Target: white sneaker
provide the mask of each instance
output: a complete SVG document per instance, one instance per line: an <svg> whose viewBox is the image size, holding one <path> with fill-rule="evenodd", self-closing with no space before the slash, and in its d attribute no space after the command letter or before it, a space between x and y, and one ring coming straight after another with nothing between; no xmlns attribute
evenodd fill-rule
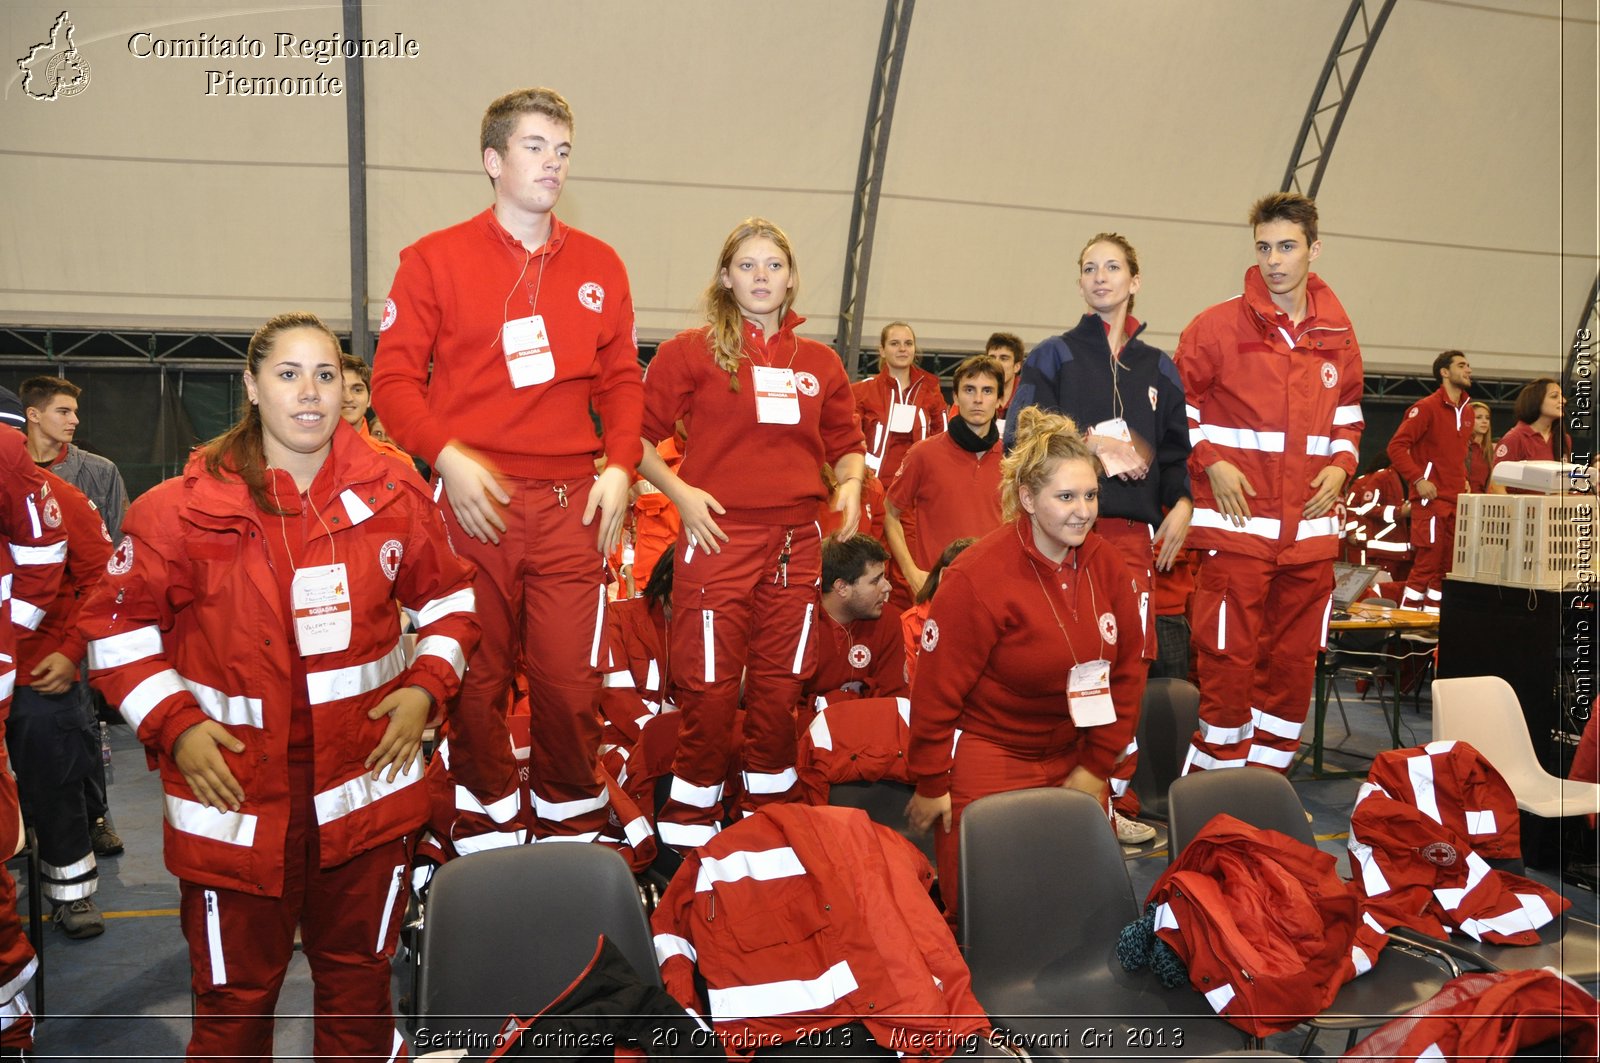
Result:
<svg viewBox="0 0 1600 1063"><path fill-rule="evenodd" d="M1123 844L1134 845L1144 844L1154 839L1158 833L1150 825L1125 817L1119 813L1113 812L1112 819L1118 841Z"/></svg>

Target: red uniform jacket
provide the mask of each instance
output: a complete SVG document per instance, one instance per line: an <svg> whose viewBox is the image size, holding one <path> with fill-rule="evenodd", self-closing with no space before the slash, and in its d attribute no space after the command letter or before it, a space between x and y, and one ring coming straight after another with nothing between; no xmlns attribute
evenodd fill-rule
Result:
<svg viewBox="0 0 1600 1063"><path fill-rule="evenodd" d="M593 474L595 457L603 451L608 464L634 470L642 453L639 437L641 390L632 301L625 268L612 247L552 217L550 238L532 254L498 222L491 208L469 220L428 235L401 252L400 265L383 314L370 390L387 430L404 449L435 465L439 452L452 438L479 452L505 474L548 480ZM501 340L503 323L536 314L543 319L555 365L551 381L513 388Z"/></svg>
<svg viewBox="0 0 1600 1063"><path fill-rule="evenodd" d="M902 390L887 370L856 383L852 388L855 406L866 442L868 466L886 482L891 482L907 452L914 443L943 432L947 424L946 407L937 376L914 366L910 370L908 386ZM909 430L890 432L892 407L898 404L910 405L912 411Z"/></svg>
<svg viewBox="0 0 1600 1063"><path fill-rule="evenodd" d="M1191 983L1223 1019L1258 1037L1281 1031L1325 1010L1344 983L1369 968L1387 939L1361 924L1357 893L1337 877L1334 857L1277 832L1253 827L1222 813L1205 826L1154 884L1146 904L1156 904L1154 931L1184 959Z"/></svg>
<svg viewBox="0 0 1600 1063"><path fill-rule="evenodd" d="M1407 497L1404 482L1393 467L1385 467L1358 478L1352 484L1345 498L1345 528L1347 539L1357 552L1357 562L1384 565L1393 575L1401 564L1409 564L1413 556L1407 519L1401 511Z"/></svg>
<svg viewBox="0 0 1600 1063"><path fill-rule="evenodd" d="M899 512L914 512L917 534L911 548L918 567L929 572L950 543L960 538L979 537L1003 524L1000 499L1000 464L1004 454L1000 443L980 455L961 448L946 432L912 445L890 485L889 497Z"/></svg>
<svg viewBox="0 0 1600 1063"><path fill-rule="evenodd" d="M640 731L653 716L672 705L668 690L666 621L659 605L645 598L639 597L612 602L606 609L606 650L602 657L603 684L601 706L607 747L617 747L623 761L638 739ZM609 756L609 748L601 751Z"/></svg>
<svg viewBox="0 0 1600 1063"><path fill-rule="evenodd" d="M867 697L893 697L909 693L902 629L898 618L888 609L876 620L859 620L845 626L832 619L819 601L817 608L817 667L806 687L808 694L825 695L831 700L839 700L840 696Z"/></svg>
<svg viewBox="0 0 1600 1063"><path fill-rule="evenodd" d="M729 375L713 361L705 327L684 331L661 345L650 364L645 387L644 436L658 441L671 435L679 418L689 430L684 459L677 473L687 482L713 495L732 517L756 523L790 525L815 520L817 504L827 496L820 467L862 450L861 435L854 422L848 382L838 355L821 343L799 337L794 330L806 320L791 311L774 335L766 338L754 323L745 322L746 357L739 362L737 391L730 389ZM759 423L751 364L790 368L795 372L800 412L798 424Z"/></svg>
<svg viewBox="0 0 1600 1063"><path fill-rule="evenodd" d="M797 770L808 801L814 804L828 804L830 785L844 782L890 780L911 784L908 761L910 702L907 697L858 699L831 704L819 698L818 711L797 742Z"/></svg>
<svg viewBox="0 0 1600 1063"><path fill-rule="evenodd" d="M726 829L684 861L651 919L665 987L683 1006L710 1018L733 1059L748 1060L757 1047L789 1042L860 1019L880 1044L895 1046L897 1037L934 1050L905 1049L908 1058L942 1058L954 1053L956 1037L988 1035L990 1027L970 989L970 975L947 926L928 895L931 867L912 844L858 810L793 804L770 805ZM704 1000L697 989L696 971L705 984Z"/></svg>
<svg viewBox="0 0 1600 1063"><path fill-rule="evenodd" d="M420 764L390 782L372 779L363 764L386 730L387 719L368 720L367 712L396 688L418 685L443 706L454 694L478 637L470 566L456 557L426 485L341 424L335 430L331 452L308 492L317 514L280 518L259 511L242 482L208 474L198 451L183 474L146 492L128 512L123 536L82 616L93 682L122 712L160 769L165 797L165 856L168 869L183 880L268 896L281 896L289 800L288 749L295 714L313 712L315 805L322 867L329 867L421 826L429 812ZM285 616L287 572L274 571L263 536L284 534L279 519L304 521L307 558L346 565L352 623L347 649L300 658L291 617ZM246 796L239 812L216 811L199 803L172 759L172 745L186 729L207 719L219 721L247 747L242 754L222 753ZM412 615L419 637L414 661L407 664L396 601ZM297 497L288 475L275 471L284 498Z"/></svg>
<svg viewBox="0 0 1600 1063"><path fill-rule="evenodd" d="M1185 389L1192 445L1189 468L1195 509L1187 546L1240 553L1288 566L1335 557L1342 531L1334 513L1311 521L1301 518L1315 475L1332 464L1354 475L1363 420L1360 405L1363 388L1362 358L1350 321L1331 289L1314 274L1308 279L1308 316L1297 325L1275 307L1258 269L1248 269L1242 297L1212 307L1197 316L1182 333L1176 359ZM1252 515L1244 528L1237 528L1218 510L1205 469L1223 459L1239 468L1257 493L1247 501Z"/></svg>
<svg viewBox="0 0 1600 1063"><path fill-rule="evenodd" d="M1466 457L1466 491L1470 493L1487 493L1493 459L1488 449L1476 442L1469 440Z"/></svg>
<svg viewBox="0 0 1600 1063"><path fill-rule="evenodd" d="M1028 517L1024 515L970 546L945 570L924 629L912 699L911 767L921 794L934 798L949 792L955 729L976 733L1009 749L1053 752L1076 746L1079 763L1101 778L1108 778L1134 736L1146 676L1137 592L1120 553L1093 533L1058 566L1043 557L1033 544ZM1117 714L1114 723L1080 729L1072 722L1065 694L1072 665L1104 658L1111 662L1111 693Z"/></svg>
<svg viewBox="0 0 1600 1063"><path fill-rule="evenodd" d="M67 558L64 575L54 602L47 606L44 618L36 630L22 632L16 656L18 664L17 685L32 685L31 671L49 654L59 652L72 661L75 668L81 665L85 650L84 640L79 630L79 620L83 605L101 578L112 547L105 524L86 495L48 470L42 470L50 483L52 493L41 511L44 522L63 527L67 534Z"/></svg>
<svg viewBox="0 0 1600 1063"><path fill-rule="evenodd" d="M1387 930L1400 924L1443 939L1456 930L1476 940L1499 944L1537 944L1538 930L1572 905L1570 901L1532 880L1490 867L1486 859L1520 857L1520 819L1514 795L1499 773L1468 742L1436 741L1421 747L1384 752L1377 757L1353 809L1348 845L1354 882L1364 895L1367 913Z"/></svg>
<svg viewBox="0 0 1600 1063"><path fill-rule="evenodd" d="M1390 1021L1340 1057L1344 1063L1435 1063L1442 1060L1509 1060L1520 1050L1558 1041L1553 1053L1538 1058L1593 1061L1598 1048L1597 1023L1600 1004L1579 986L1545 969L1509 972L1474 972L1449 980L1434 997L1404 1016Z"/></svg>
<svg viewBox="0 0 1600 1063"><path fill-rule="evenodd" d="M1426 479L1436 486L1440 500L1453 503L1466 486L1466 456L1473 429L1473 412L1465 394L1457 407L1450 404L1442 386L1432 394L1411 405L1388 444L1387 452L1395 470L1415 487L1416 481ZM1425 500L1418 499L1419 504L1426 505Z"/></svg>

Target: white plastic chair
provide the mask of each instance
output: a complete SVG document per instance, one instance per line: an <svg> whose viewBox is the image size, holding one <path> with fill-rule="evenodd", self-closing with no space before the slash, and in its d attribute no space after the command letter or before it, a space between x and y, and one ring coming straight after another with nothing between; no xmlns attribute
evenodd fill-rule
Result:
<svg viewBox="0 0 1600 1063"><path fill-rule="evenodd" d="M1471 744L1501 773L1515 796L1519 809L1548 819L1600 813L1600 784L1561 779L1548 773L1538 761L1519 701L1511 686L1497 675L1436 679L1432 685L1432 719L1434 740L1460 739Z"/></svg>

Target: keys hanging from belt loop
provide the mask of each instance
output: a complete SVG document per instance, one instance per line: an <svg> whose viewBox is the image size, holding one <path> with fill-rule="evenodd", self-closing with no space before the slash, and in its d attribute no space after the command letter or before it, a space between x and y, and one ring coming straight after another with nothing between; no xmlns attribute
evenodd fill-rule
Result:
<svg viewBox="0 0 1600 1063"><path fill-rule="evenodd" d="M564 484L557 484L552 489L557 497L560 508L564 509L568 508L567 489Z"/></svg>
<svg viewBox="0 0 1600 1063"><path fill-rule="evenodd" d="M790 556L793 533L791 529L785 533L785 539L778 559L779 567L779 572L777 582L780 578L783 586L787 588L787 566Z"/></svg>

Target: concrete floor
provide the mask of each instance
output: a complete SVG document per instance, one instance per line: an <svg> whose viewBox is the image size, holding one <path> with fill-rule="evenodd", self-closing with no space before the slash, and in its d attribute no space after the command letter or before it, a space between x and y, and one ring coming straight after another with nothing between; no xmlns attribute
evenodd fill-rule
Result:
<svg viewBox="0 0 1600 1063"><path fill-rule="evenodd" d="M105 935L88 941L70 941L46 923L44 1019L37 1033L38 1058L54 1060L181 1060L189 1026L188 960L177 917L178 885L161 863L160 787L127 727L112 728L114 765L111 789L114 817L128 848L124 854L101 861L99 902L108 919ZM1387 746L1387 727L1374 701L1364 702L1348 688L1344 691L1351 727L1346 735L1337 711L1329 710L1328 739L1328 767L1365 769L1367 757ZM1321 847L1337 856L1343 868L1348 817L1360 780L1309 780L1301 767L1293 781L1313 820ZM298 953L291 965L278 1011L276 1057L283 1060L310 1058L310 973ZM1128 852L1128 867L1137 896L1143 897L1166 865L1164 827L1156 842ZM1593 921L1598 917L1595 894L1536 872L1536 876L1574 900L1573 915ZM1406 705L1402 739L1408 743L1428 741L1430 728L1425 697L1420 714ZM1325 1033L1308 1059L1335 1059L1343 1050L1343 1037ZM1273 1037L1268 1046L1290 1054L1298 1048L1301 1034L1294 1032ZM396 1000L410 991L405 966L397 963ZM27 911L22 866L10 865L24 896L20 906Z"/></svg>

